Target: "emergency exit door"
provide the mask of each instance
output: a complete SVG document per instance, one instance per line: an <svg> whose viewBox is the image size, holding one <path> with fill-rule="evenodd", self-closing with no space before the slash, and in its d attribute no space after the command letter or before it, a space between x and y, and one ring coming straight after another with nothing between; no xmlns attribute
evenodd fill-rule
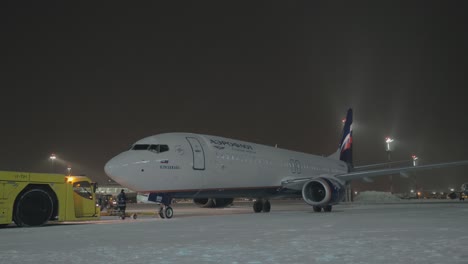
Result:
<svg viewBox="0 0 468 264"><path fill-rule="evenodd" d="M188 142L191 146L193 155L193 169L196 170L204 170L205 168L205 157L203 149L198 139L193 137L187 137Z"/></svg>

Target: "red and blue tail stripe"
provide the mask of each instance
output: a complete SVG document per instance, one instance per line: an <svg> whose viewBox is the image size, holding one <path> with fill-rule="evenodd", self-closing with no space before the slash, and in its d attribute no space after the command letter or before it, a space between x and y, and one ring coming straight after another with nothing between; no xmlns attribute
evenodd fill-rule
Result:
<svg viewBox="0 0 468 264"><path fill-rule="evenodd" d="M347 163L352 166L353 161L352 158L352 130L353 114L352 109L349 109L347 113L346 119L343 130L343 135L339 145L340 153L340 160L341 160Z"/></svg>

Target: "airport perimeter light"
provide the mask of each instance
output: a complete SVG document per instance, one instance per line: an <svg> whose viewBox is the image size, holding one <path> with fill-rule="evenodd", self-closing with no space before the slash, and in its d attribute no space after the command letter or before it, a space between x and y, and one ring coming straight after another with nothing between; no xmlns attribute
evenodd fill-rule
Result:
<svg viewBox="0 0 468 264"><path fill-rule="evenodd" d="M391 143L395 140L389 137L386 137L385 139L386 145L387 143L386 147L387 145L386 151L389 152L391 151L391 147L390 143Z"/></svg>
<svg viewBox="0 0 468 264"><path fill-rule="evenodd" d="M55 160L57 159L56 155L52 153L49 158L51 160L52 168L52 172L55 173Z"/></svg>
<svg viewBox="0 0 468 264"><path fill-rule="evenodd" d="M412 155L413 165L413 166L417 166L418 164L418 157L416 155Z"/></svg>
<svg viewBox="0 0 468 264"><path fill-rule="evenodd" d="M395 140L389 137L386 137L385 139L386 145L387 159L389 163L391 162L391 149L392 151L390 144L391 143ZM393 179L392 175L389 175L390 183L390 193L394 194L393 193ZM391 165L389 164L389 169Z"/></svg>
<svg viewBox="0 0 468 264"><path fill-rule="evenodd" d="M71 167L69 166L67 167L68 175L69 177L71 174Z"/></svg>

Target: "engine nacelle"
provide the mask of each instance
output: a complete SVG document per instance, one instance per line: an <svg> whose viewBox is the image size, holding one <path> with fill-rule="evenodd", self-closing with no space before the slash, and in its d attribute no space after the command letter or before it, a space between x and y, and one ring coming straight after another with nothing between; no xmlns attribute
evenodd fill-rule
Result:
<svg viewBox="0 0 468 264"><path fill-rule="evenodd" d="M193 199L194 203L198 206L204 208L223 208L228 206L232 204L234 199L232 198L215 198L217 199L211 198L195 198L197 199Z"/></svg>
<svg viewBox="0 0 468 264"><path fill-rule="evenodd" d="M302 191L302 196L305 202L310 205L315 206L323 206L336 204L340 202L343 198L345 194L345 186L335 179L331 178L325 178L321 177L309 181L303 186Z"/></svg>

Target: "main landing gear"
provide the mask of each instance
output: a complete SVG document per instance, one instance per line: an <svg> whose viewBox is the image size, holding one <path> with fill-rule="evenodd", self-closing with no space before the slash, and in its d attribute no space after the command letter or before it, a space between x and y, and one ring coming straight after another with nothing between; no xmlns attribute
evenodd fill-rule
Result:
<svg viewBox="0 0 468 264"><path fill-rule="evenodd" d="M270 212L271 208L271 205L269 201L268 200L258 199L254 202L253 207L253 209L255 213L257 213L262 212L262 211L266 213Z"/></svg>
<svg viewBox="0 0 468 264"><path fill-rule="evenodd" d="M332 210L332 205L328 205L323 207L319 206L313 206L314 213L315 212L321 212L323 208L324 213L325 212L331 212Z"/></svg>

